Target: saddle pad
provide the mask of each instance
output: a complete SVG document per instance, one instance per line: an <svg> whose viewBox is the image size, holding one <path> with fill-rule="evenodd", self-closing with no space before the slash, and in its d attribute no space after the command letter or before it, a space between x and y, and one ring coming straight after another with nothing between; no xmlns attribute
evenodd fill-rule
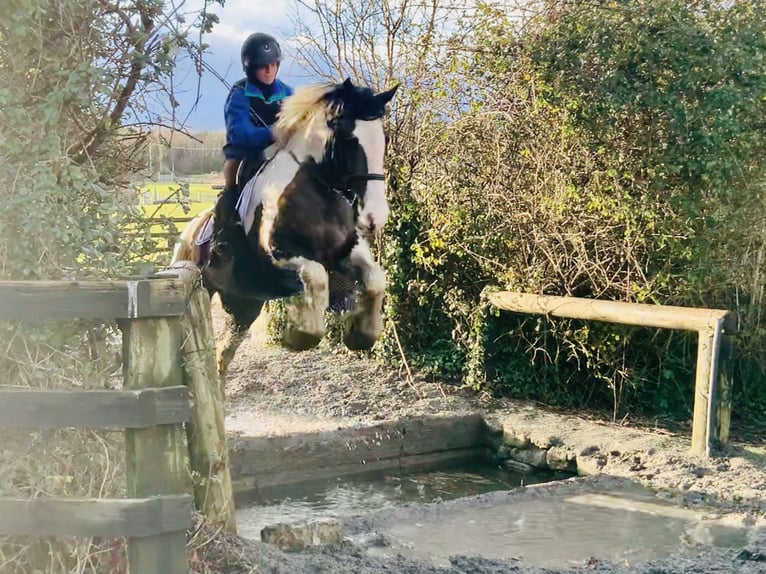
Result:
<svg viewBox="0 0 766 574"><path fill-rule="evenodd" d="M245 185L238 199L236 206L240 220L244 220L252 199L257 201L256 205L262 201L262 197L254 198L253 190L255 186L256 177L252 177ZM204 225L195 241L196 245L200 246L209 243L213 236L214 226L214 216L212 215Z"/></svg>

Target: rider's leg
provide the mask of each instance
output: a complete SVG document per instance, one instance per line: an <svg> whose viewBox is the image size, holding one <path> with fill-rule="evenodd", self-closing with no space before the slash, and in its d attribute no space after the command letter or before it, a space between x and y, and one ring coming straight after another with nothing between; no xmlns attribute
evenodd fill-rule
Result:
<svg viewBox="0 0 766 574"><path fill-rule="evenodd" d="M226 159L224 165L224 188L218 197L215 208L215 212L217 227L222 228L226 227L230 223L234 223L237 219L236 204L239 197L239 190L236 179L237 173L241 160L231 159Z"/></svg>

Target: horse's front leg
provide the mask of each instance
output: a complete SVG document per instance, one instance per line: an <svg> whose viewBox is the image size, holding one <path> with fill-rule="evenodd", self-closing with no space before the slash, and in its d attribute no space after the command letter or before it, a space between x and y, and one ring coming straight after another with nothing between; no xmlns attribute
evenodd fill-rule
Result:
<svg viewBox="0 0 766 574"><path fill-rule="evenodd" d="M283 335L283 343L288 347L295 350L304 350L315 347L325 334L324 312L329 303L328 273L320 263L300 257L296 257L288 259L277 261L276 266L296 271L304 285L304 293L290 299L286 306L287 320Z"/></svg>
<svg viewBox="0 0 766 574"><path fill-rule="evenodd" d="M345 346L352 350L368 350L372 348L383 329L382 306L386 283L385 273L374 260L368 242L360 237L358 242L351 252L346 263L351 275L362 285L356 303L356 311L350 314L346 322L344 341Z"/></svg>
<svg viewBox="0 0 766 574"><path fill-rule="evenodd" d="M224 385L228 367L237 350L247 335L252 324L257 318L264 303L258 300L241 298L220 293L221 302L226 314L226 326L221 340L217 341L217 366L222 385Z"/></svg>

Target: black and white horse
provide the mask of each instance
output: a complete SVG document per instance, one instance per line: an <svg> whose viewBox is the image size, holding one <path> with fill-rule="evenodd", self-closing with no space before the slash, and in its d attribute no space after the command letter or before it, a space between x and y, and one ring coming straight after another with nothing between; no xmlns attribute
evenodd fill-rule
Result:
<svg viewBox="0 0 766 574"><path fill-rule="evenodd" d="M328 271L341 274L358 285L355 311L348 316L344 339L346 346L354 350L370 349L382 330L382 303L386 282L384 273L372 256L368 240L384 226L389 214L384 177L385 138L382 117L397 88L376 94L369 89L346 82L302 87L284 101L274 129L276 143L266 154L273 156L246 188L249 201L241 205L242 234L230 247L236 266L228 262L202 262L200 237L210 226L211 208L186 226L174 251L173 263L186 260L202 264L203 283L211 295L217 292L229 317L225 338L218 350L218 369L222 375L266 300L300 295L288 306L284 342L294 349L307 349L317 344L325 333L324 314L329 302Z"/></svg>

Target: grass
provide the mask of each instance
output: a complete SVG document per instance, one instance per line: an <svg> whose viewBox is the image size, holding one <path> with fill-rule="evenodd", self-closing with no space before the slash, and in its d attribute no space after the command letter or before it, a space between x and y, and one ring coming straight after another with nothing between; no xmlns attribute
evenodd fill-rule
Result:
<svg viewBox="0 0 766 574"><path fill-rule="evenodd" d="M149 218L154 219L162 217L175 218L190 217L194 217L213 205L213 201L205 202L189 202L186 206L176 202L157 204L143 204L139 206L140 210Z"/></svg>
<svg viewBox="0 0 766 574"><path fill-rule="evenodd" d="M176 183L167 183L147 182L139 187L139 208L147 218L154 220L165 216L170 219L195 217L208 208L213 206L219 191L210 183L190 183L183 186ZM158 252L168 252L168 234L179 234L187 222L175 222L171 224L163 223L156 223L151 226L150 232L157 245Z"/></svg>
<svg viewBox="0 0 766 574"><path fill-rule="evenodd" d="M182 191L182 186L177 183L169 183L147 182L138 187L142 203L159 203L163 201L174 201L180 198L186 197L190 202L210 203L214 201L220 191L211 183L188 183L182 184L186 192Z"/></svg>

